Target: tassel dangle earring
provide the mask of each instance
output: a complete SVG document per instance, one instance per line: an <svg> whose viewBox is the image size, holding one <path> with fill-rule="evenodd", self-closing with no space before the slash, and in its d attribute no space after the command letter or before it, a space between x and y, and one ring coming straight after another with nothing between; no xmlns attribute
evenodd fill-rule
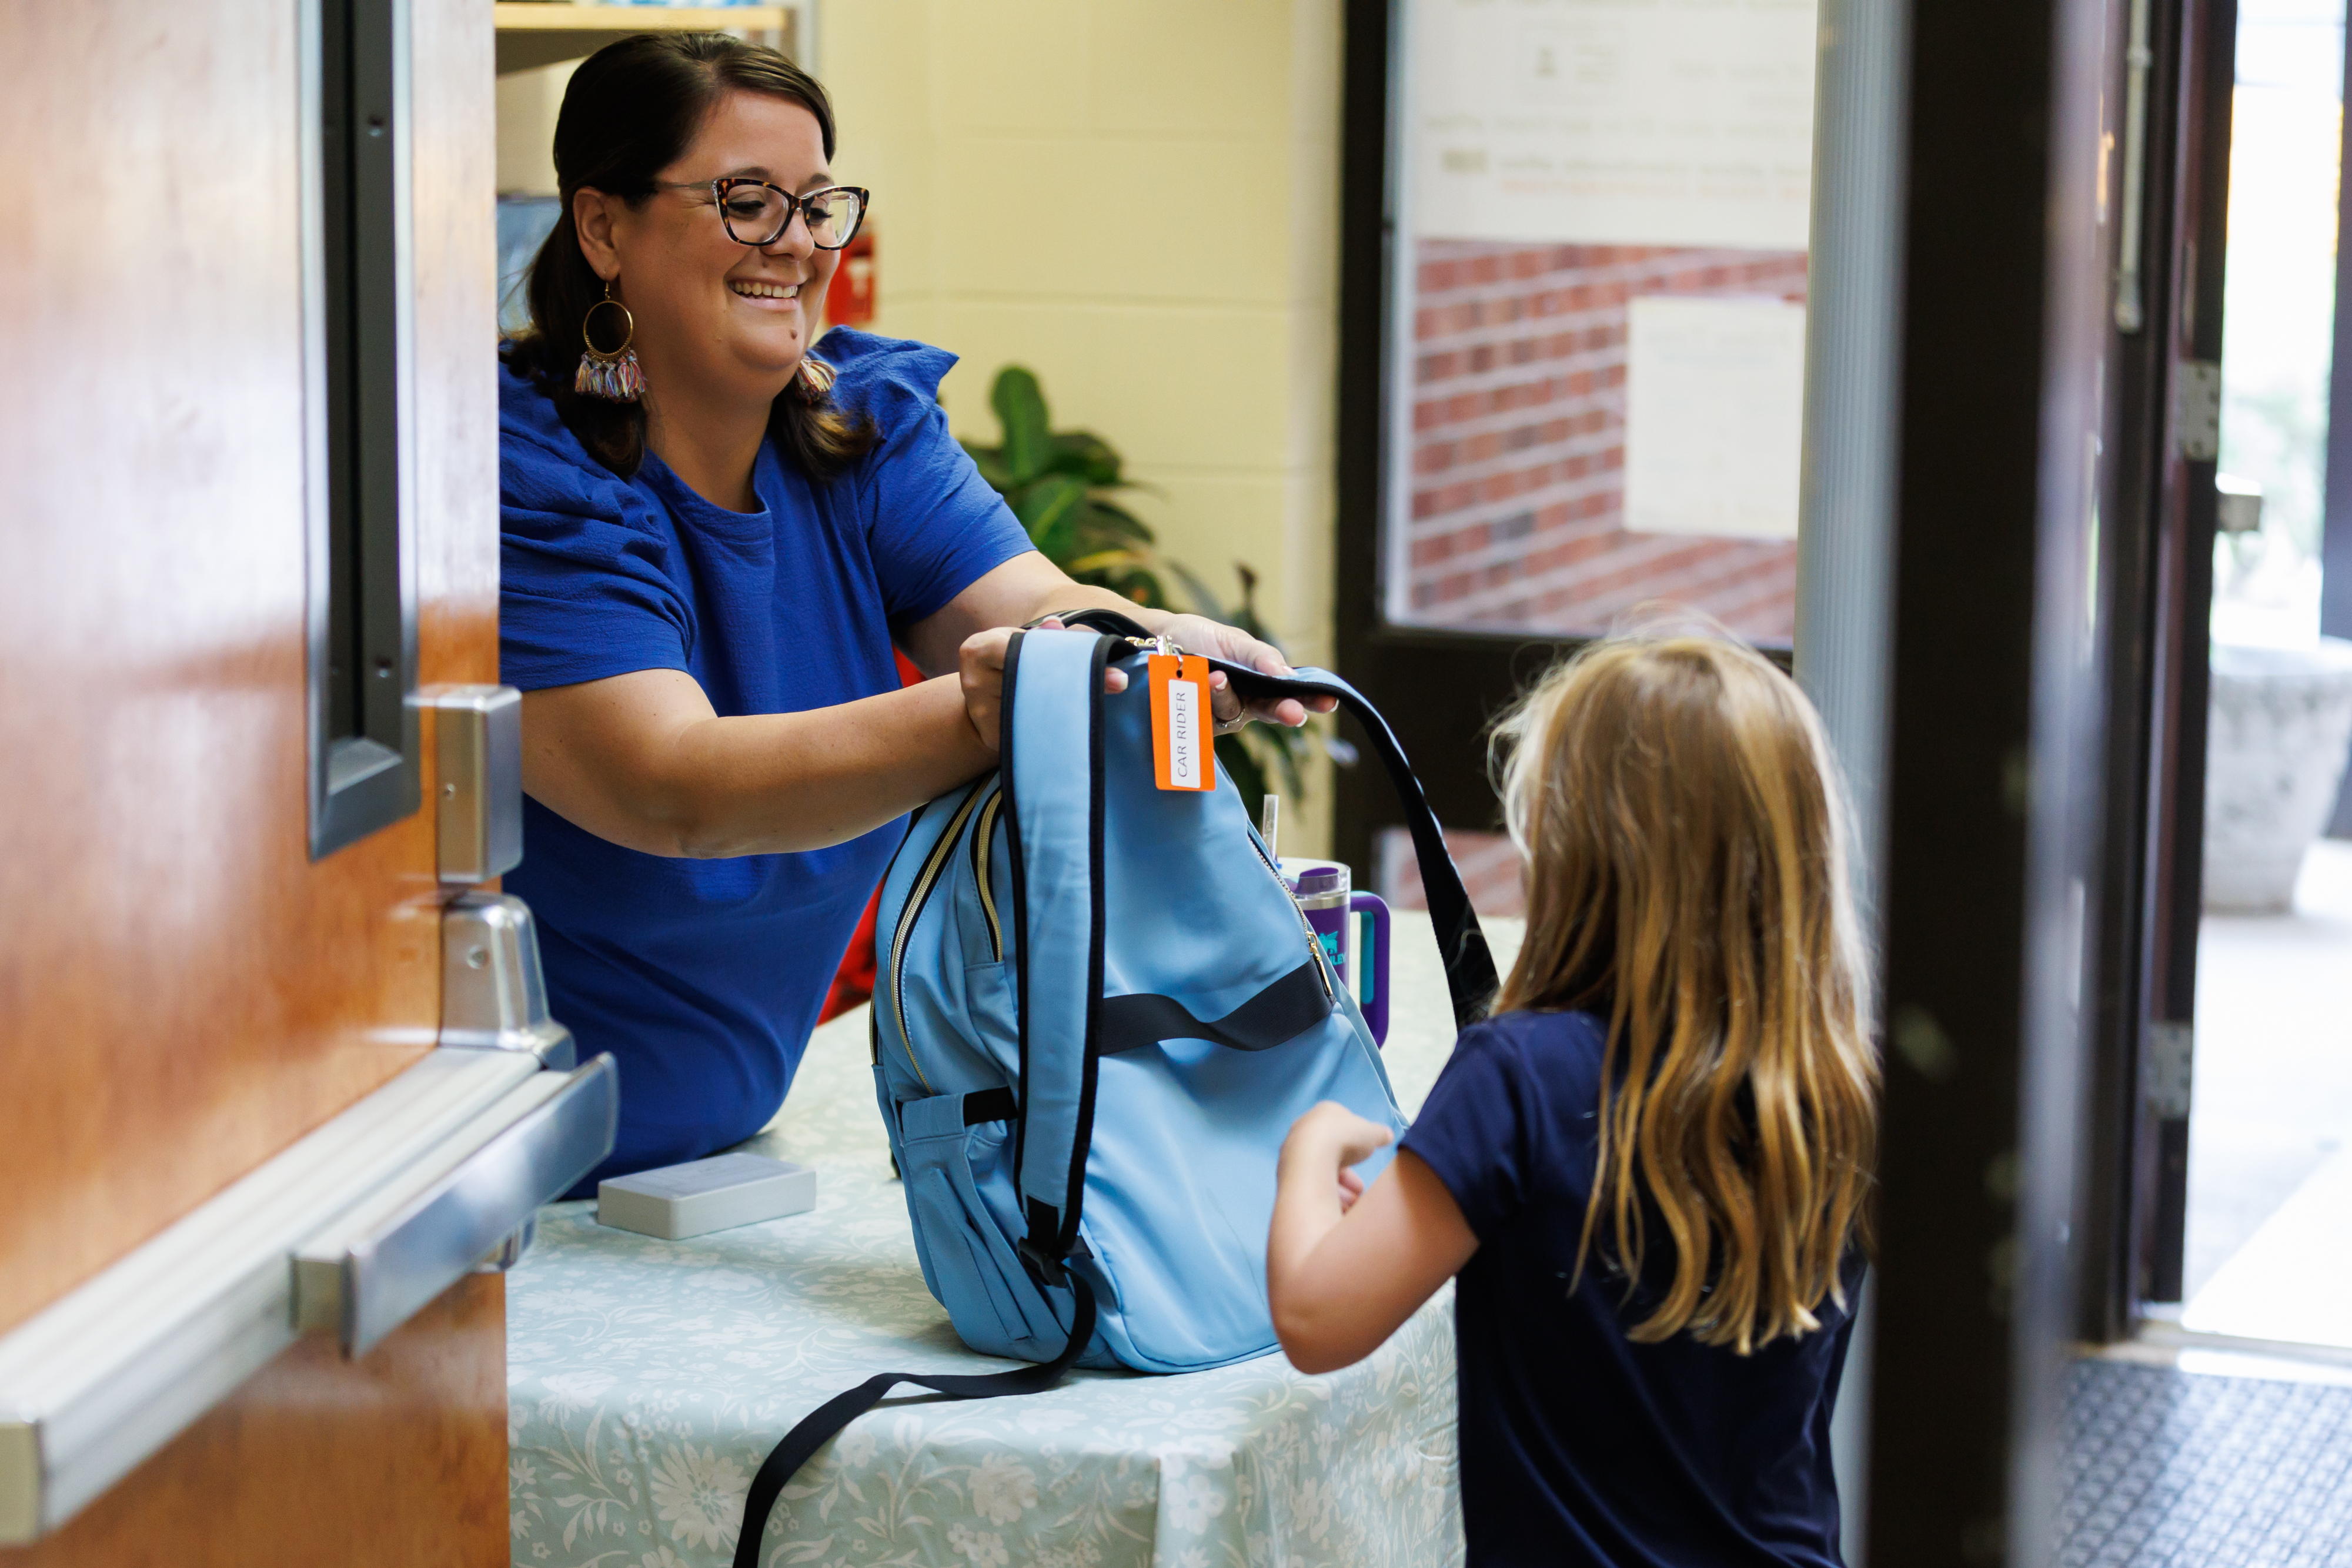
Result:
<svg viewBox="0 0 2352 1568"><path fill-rule="evenodd" d="M606 282L604 298L593 306L582 323L583 351L575 373L574 392L617 402L635 402L641 399L646 386L640 363L631 346L634 335L634 318L625 306L612 297L612 282ZM621 343L608 352L595 348L589 329L599 310L608 306L620 312L623 332Z"/></svg>

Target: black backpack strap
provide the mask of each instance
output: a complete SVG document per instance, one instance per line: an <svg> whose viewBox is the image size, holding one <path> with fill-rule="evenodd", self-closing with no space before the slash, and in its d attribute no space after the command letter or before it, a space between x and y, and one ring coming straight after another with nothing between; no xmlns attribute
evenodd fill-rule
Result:
<svg viewBox="0 0 2352 1568"><path fill-rule="evenodd" d="M751 1483L733 1560L734 1568L758 1568L761 1541L767 1521L789 1479L824 1445L850 1423L877 1405L898 1385L909 1384L960 1400L1045 1393L1058 1384L1092 1338L1097 1320L1096 1300L1082 1272L1071 1269L1066 1275L1076 1298L1076 1312L1067 1345L1055 1360L996 1374L974 1375L881 1374L824 1403L792 1428L766 1458Z"/></svg>
<svg viewBox="0 0 2352 1568"><path fill-rule="evenodd" d="M1332 695L1362 727L1390 777L1413 842L1425 897L1444 967L1457 1028L1481 1019L1499 986L1497 973L1470 900L1423 790L1394 735L1376 708L1347 682L1325 670L1301 667L1291 679L1272 677L1248 667L1212 658L1211 668L1224 671L1235 694L1248 701Z"/></svg>

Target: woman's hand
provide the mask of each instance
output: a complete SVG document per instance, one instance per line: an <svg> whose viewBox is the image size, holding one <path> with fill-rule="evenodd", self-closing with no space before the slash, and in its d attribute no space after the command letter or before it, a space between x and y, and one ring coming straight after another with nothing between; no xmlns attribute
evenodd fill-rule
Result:
<svg viewBox="0 0 2352 1568"><path fill-rule="evenodd" d="M1278 650L1236 628L1194 614L1171 615L1158 631L1185 651L1250 667L1268 675L1287 678L1295 673ZM1254 718L1296 727L1305 723L1311 707L1294 697L1244 705L1229 688L1228 677L1220 671L1211 675L1213 710L1218 733L1228 733ZM1328 714L1337 706L1337 698L1325 696L1314 699L1310 711Z"/></svg>
<svg viewBox="0 0 2352 1568"><path fill-rule="evenodd" d="M1000 749L1003 669L1012 637L1016 634L1016 628L999 627L967 637L959 649L959 678L968 720L979 739L992 755ZM1105 691L1114 695L1127 689L1126 672L1113 668L1106 670ZM1039 623L1039 629L1060 630L1064 622L1051 616Z"/></svg>
<svg viewBox="0 0 2352 1568"><path fill-rule="evenodd" d="M1037 618L1090 608L1112 609L1190 652L1284 678L1295 674L1277 649L1235 628L1193 614L1176 614L1139 606L1108 590L1076 583L1038 552L1031 551L1011 559L987 573L928 618L908 628L901 643L921 670L943 674L955 649L973 727L992 751L995 749L1004 643L1012 627L1034 622L1058 626L1060 620ZM1229 732L1253 717L1297 727L1312 713L1328 713L1337 707L1337 698L1322 696L1303 704L1295 698L1243 705L1222 671L1211 675L1213 716L1218 733Z"/></svg>

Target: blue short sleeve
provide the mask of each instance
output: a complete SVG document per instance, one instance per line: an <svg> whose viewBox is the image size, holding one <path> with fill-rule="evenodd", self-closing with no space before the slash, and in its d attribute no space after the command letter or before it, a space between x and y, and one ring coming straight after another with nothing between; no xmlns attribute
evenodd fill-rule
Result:
<svg viewBox="0 0 2352 1568"><path fill-rule="evenodd" d="M500 670L502 681L528 691L594 680L646 669L687 669L695 627L688 601L671 574L670 549L641 499L627 485L589 458L541 394L509 370L502 370Z"/></svg>
<svg viewBox="0 0 2352 1568"><path fill-rule="evenodd" d="M824 338L819 352L838 372L833 396L845 409L874 419L880 443L861 465L857 478L859 509L891 625L898 628L930 616L989 570L1034 548L1021 524L952 435L936 397L939 382L955 362L955 356L926 345L835 328Z"/></svg>
<svg viewBox="0 0 2352 1568"><path fill-rule="evenodd" d="M1507 1033L1488 1024L1467 1029L1401 1144L1425 1162L1446 1187L1473 1232L1484 1242L1497 1234L1526 1206L1536 1174L1536 1140L1526 1061Z"/></svg>

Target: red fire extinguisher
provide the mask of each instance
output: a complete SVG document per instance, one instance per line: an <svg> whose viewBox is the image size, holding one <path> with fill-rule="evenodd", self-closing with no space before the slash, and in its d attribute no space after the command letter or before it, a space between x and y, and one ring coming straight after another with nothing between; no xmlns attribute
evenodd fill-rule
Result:
<svg viewBox="0 0 2352 1568"><path fill-rule="evenodd" d="M877 292L876 237L871 221L865 224L844 249L824 300L824 317L828 325L856 327L869 326L877 315Z"/></svg>

